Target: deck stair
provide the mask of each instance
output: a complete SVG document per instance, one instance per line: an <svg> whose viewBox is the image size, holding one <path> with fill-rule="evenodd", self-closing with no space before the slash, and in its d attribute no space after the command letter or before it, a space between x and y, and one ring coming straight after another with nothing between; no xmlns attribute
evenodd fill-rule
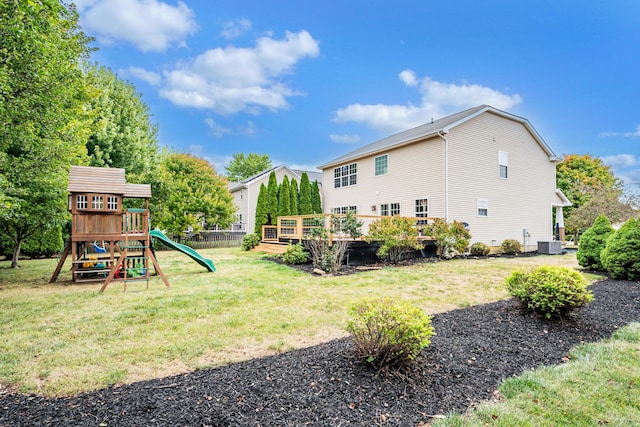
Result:
<svg viewBox="0 0 640 427"><path fill-rule="evenodd" d="M285 243L271 243L261 242L251 250L258 251L267 253L272 254L283 254L286 250L289 244Z"/></svg>

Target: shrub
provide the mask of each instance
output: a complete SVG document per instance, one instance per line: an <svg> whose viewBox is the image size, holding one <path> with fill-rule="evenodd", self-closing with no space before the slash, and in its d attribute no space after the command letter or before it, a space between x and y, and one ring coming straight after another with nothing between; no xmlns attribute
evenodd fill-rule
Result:
<svg viewBox="0 0 640 427"><path fill-rule="evenodd" d="M369 227L369 233L366 238L367 242L377 241L381 242L381 246L376 253L381 259L388 258L390 262L395 263L400 262L405 254L423 247L418 241L418 231L415 225L415 220L410 218L395 216L390 217L384 217L371 223Z"/></svg>
<svg viewBox="0 0 640 427"><path fill-rule="evenodd" d="M252 249L260 243L261 239L260 235L254 233L252 234L245 235L242 241L241 247L243 250L248 251Z"/></svg>
<svg viewBox="0 0 640 427"><path fill-rule="evenodd" d="M47 230L33 235L26 239L22 245L21 254L30 257L49 257L60 252L64 246L64 242L62 236L62 228L59 226L55 226Z"/></svg>
<svg viewBox="0 0 640 427"><path fill-rule="evenodd" d="M640 220L631 218L620 229L611 234L607 240L606 244L600 255L600 259L603 267L608 271L612 278L622 280L636 280L640 279Z"/></svg>
<svg viewBox="0 0 640 427"><path fill-rule="evenodd" d="M546 318L550 318L554 315L560 315L579 307L593 300L593 294L587 290L587 281L581 274L572 268L559 266L541 266L529 271L515 271L505 280L509 293L518 299L531 310L543 314Z"/></svg>
<svg viewBox="0 0 640 427"><path fill-rule="evenodd" d="M473 244L472 244L470 248L470 254L473 256L485 256L489 254L490 252L490 248L485 244L481 242L477 242Z"/></svg>
<svg viewBox="0 0 640 427"><path fill-rule="evenodd" d="M437 218L428 228L431 234L435 239L435 244L441 258L451 258L457 253L462 253L467 249L471 235L462 222L455 221L450 223L443 219Z"/></svg>
<svg viewBox="0 0 640 427"><path fill-rule="evenodd" d="M579 247L576 255L579 264L583 267L595 270L602 270L603 268L600 257L601 252L605 248L607 239L615 231L606 216L600 214L591 227L584 232L580 238Z"/></svg>
<svg viewBox="0 0 640 427"><path fill-rule="evenodd" d="M309 254L305 251L303 246L300 242L293 245L289 244L286 250L282 256L283 261L288 264L302 264L307 262L309 258Z"/></svg>
<svg viewBox="0 0 640 427"><path fill-rule="evenodd" d="M365 298L351 306L347 329L353 336L357 351L358 357L380 370L401 366L409 363L417 357L422 349L427 347L434 332L431 323L431 317L426 314L419 308L409 303L395 303L389 298Z"/></svg>
<svg viewBox="0 0 640 427"><path fill-rule="evenodd" d="M350 244L350 240L356 239L362 235L361 230L363 222L357 219L353 212L348 212L343 216L331 215L331 229L324 228L324 220L322 216L307 218L308 224L313 226L310 231L309 238L304 241L304 246L310 253L314 266L328 273L334 273L338 271L346 257L346 253ZM329 233L334 233L334 239L331 246L329 244ZM340 239L335 239L335 237L340 237Z"/></svg>
<svg viewBox="0 0 640 427"><path fill-rule="evenodd" d="M521 252L522 248L520 242L516 240L512 239L506 239L502 242L501 247L501 252L505 254L513 255Z"/></svg>

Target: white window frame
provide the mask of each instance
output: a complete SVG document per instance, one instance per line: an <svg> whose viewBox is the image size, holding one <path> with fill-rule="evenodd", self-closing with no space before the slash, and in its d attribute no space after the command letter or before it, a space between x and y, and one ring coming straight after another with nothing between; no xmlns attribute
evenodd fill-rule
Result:
<svg viewBox="0 0 640 427"><path fill-rule="evenodd" d="M498 176L502 179L507 179L508 177L508 152L504 151L498 151Z"/></svg>
<svg viewBox="0 0 640 427"><path fill-rule="evenodd" d="M349 212L356 214L357 212L357 206L351 205L353 206L345 206L335 207L331 209L331 213L334 214L340 214L345 215Z"/></svg>
<svg viewBox="0 0 640 427"><path fill-rule="evenodd" d="M107 196L107 210L113 211L117 211L119 207L118 196Z"/></svg>
<svg viewBox="0 0 640 427"><path fill-rule="evenodd" d="M91 200L91 209L94 210L103 210L104 208L104 196L102 195L92 195Z"/></svg>
<svg viewBox="0 0 640 427"><path fill-rule="evenodd" d="M334 188L341 188L358 184L357 183L357 163L353 163L334 168Z"/></svg>
<svg viewBox="0 0 640 427"><path fill-rule="evenodd" d="M87 195L76 195L76 209L81 210L87 210L88 208L88 199Z"/></svg>
<svg viewBox="0 0 640 427"><path fill-rule="evenodd" d="M389 158L388 154L383 154L385 155L378 156L374 158L374 176L382 176L388 174L389 166ZM384 159L384 163L382 163L382 159Z"/></svg>
<svg viewBox="0 0 640 427"><path fill-rule="evenodd" d="M398 201L393 203L384 203L379 205L380 207L380 216L389 216L400 215L401 209L401 205Z"/></svg>
<svg viewBox="0 0 640 427"><path fill-rule="evenodd" d="M419 199L415 199L414 208L414 214L416 218L425 218L429 217L429 198L423 198ZM427 220L418 220L418 225L423 225L427 223Z"/></svg>
<svg viewBox="0 0 640 427"><path fill-rule="evenodd" d="M478 198L477 201L477 217L488 217L489 204L489 200L486 198Z"/></svg>

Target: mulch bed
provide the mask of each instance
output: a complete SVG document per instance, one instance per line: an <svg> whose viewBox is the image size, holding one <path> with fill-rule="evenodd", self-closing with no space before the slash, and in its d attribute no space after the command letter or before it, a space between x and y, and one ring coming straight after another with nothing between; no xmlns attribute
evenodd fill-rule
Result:
<svg viewBox="0 0 640 427"><path fill-rule="evenodd" d="M592 342L610 337L614 330L632 321L640 321L640 284L636 282L606 280L593 285L594 301L563 320L548 321L527 312L513 299L433 315L433 324L437 334L410 370L394 375L382 375L354 359L351 338L338 339L317 346L235 364L95 391L68 398L49 398L32 395L23 395L0 389L0 426L74 425L79 426L409 426L426 425L437 415L455 411L464 412L482 400L491 399L501 380L539 366L562 363L571 348L583 342Z"/></svg>

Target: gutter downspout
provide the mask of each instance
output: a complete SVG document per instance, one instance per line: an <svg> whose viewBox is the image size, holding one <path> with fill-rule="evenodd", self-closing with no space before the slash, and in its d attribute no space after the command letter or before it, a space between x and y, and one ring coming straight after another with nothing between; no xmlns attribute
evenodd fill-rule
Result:
<svg viewBox="0 0 640 427"><path fill-rule="evenodd" d="M444 136L445 132L440 129L437 133L438 137L439 136L443 139L444 143L444 148L445 152L444 159L445 196L444 198L445 208L445 220L449 222L449 186L448 149L448 139Z"/></svg>

